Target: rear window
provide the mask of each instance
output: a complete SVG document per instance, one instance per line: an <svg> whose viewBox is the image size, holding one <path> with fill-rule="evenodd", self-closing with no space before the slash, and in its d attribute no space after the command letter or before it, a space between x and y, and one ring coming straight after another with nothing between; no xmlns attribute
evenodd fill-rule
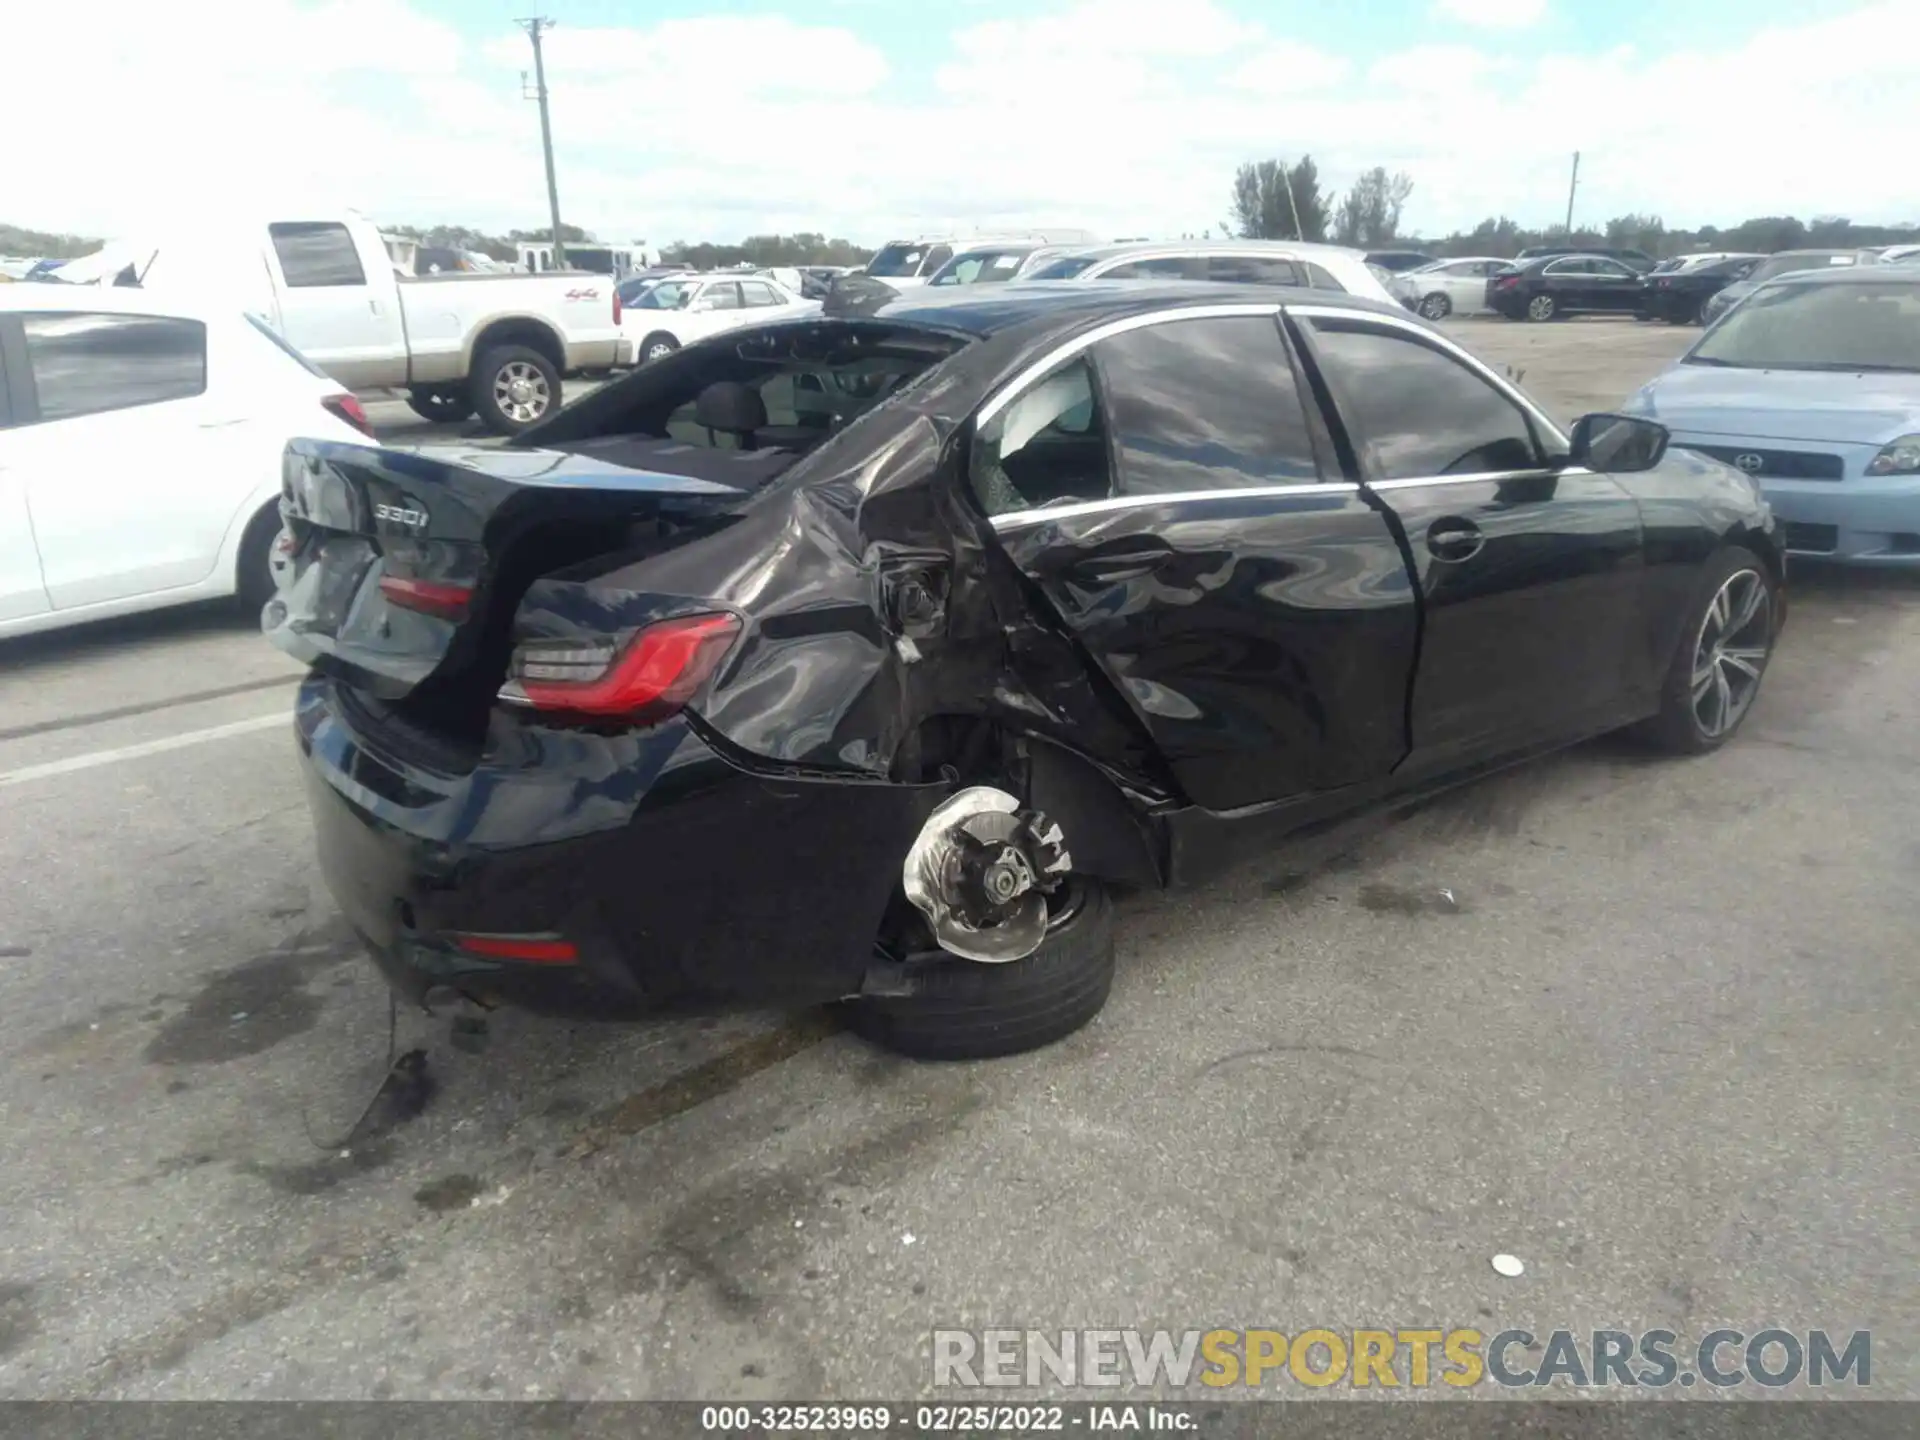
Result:
<svg viewBox="0 0 1920 1440"><path fill-rule="evenodd" d="M201 322L177 318L87 312L31 313L22 317L29 366L42 422L190 398L206 390L206 330Z"/></svg>
<svg viewBox="0 0 1920 1440"><path fill-rule="evenodd" d="M805 451L836 434L901 391L967 343L949 334L875 322L840 320L797 329L739 331L733 344L694 347L642 368L568 407L509 443L540 447L623 436L658 445L648 450L648 465L674 473L708 475L726 467L723 459L700 459L704 451Z"/></svg>
<svg viewBox="0 0 1920 1440"><path fill-rule="evenodd" d="M916 276L928 256L929 246L902 242L893 242L881 247L870 260L866 273L877 278L904 278Z"/></svg>
<svg viewBox="0 0 1920 1440"><path fill-rule="evenodd" d="M1095 257L1071 256L1062 256L1038 266L1028 274L1027 279L1038 280L1064 279L1077 277L1093 265Z"/></svg>
<svg viewBox="0 0 1920 1440"><path fill-rule="evenodd" d="M279 222L269 225L269 234L288 288L315 288L364 285L367 280L352 236L345 225L335 222Z"/></svg>
<svg viewBox="0 0 1920 1440"><path fill-rule="evenodd" d="M299 365L312 376L322 379L329 379L325 372L319 368L256 315L248 314L245 318L250 325L285 355Z"/></svg>
<svg viewBox="0 0 1920 1440"><path fill-rule="evenodd" d="M1300 261L1300 265L1304 269L1307 279L1307 284L1312 288L1347 293L1346 288L1323 266L1311 261Z"/></svg>

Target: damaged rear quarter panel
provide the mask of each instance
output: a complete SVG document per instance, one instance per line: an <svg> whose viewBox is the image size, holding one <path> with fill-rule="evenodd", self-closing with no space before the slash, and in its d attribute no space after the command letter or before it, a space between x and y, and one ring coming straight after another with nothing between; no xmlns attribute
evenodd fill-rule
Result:
<svg viewBox="0 0 1920 1440"><path fill-rule="evenodd" d="M1121 706L1100 697L1078 650L1044 614L1035 616L1024 580L957 494L966 419L996 384L1027 358L1021 345L996 336L929 377L918 390L881 409L805 460L750 503L724 532L643 562L632 577L603 579L662 594L703 595L748 617L747 632L694 712L701 722L742 754L777 764L893 778L902 746L924 721L935 715L983 716L1093 752L1107 766L1151 775L1152 752Z"/></svg>

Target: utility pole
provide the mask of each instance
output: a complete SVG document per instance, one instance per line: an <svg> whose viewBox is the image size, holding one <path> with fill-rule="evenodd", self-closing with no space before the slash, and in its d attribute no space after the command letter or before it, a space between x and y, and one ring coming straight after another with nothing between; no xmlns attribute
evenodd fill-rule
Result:
<svg viewBox="0 0 1920 1440"><path fill-rule="evenodd" d="M544 32L553 28L555 21L545 18L528 18L517 21L527 32L532 43L535 71L535 89L532 97L538 101L549 204L555 269L565 269L565 251L562 235L546 84L541 40Z"/></svg>
<svg viewBox="0 0 1920 1440"><path fill-rule="evenodd" d="M1566 220L1566 232L1570 242L1573 231L1573 221L1575 194L1577 190L1580 159L1580 152L1576 151L1573 156Z"/></svg>
<svg viewBox="0 0 1920 1440"><path fill-rule="evenodd" d="M1302 230L1299 212L1291 184L1289 168L1284 160L1279 160L1277 164L1287 195L1295 229L1294 240L1305 243L1306 239Z"/></svg>

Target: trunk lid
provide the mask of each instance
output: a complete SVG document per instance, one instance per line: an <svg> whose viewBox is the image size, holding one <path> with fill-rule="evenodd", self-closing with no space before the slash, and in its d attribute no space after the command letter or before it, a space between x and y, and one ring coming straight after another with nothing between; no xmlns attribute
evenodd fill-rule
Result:
<svg viewBox="0 0 1920 1440"><path fill-rule="evenodd" d="M534 579L591 557L632 548L658 550L705 531L793 460L776 452L704 452L705 469L728 471L726 482L649 468L648 463L691 448L624 439L583 443L566 451L449 446L396 449L312 439L291 441L284 457L278 593L262 617L267 638L288 655L382 702L399 702L458 692L459 708L472 715L474 700L489 701L504 672L511 617Z"/></svg>

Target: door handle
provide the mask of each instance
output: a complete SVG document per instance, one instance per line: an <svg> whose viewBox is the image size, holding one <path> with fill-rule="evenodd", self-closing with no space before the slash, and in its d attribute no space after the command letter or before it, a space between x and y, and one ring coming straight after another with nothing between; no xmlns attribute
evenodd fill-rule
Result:
<svg viewBox="0 0 1920 1440"><path fill-rule="evenodd" d="M1485 537L1482 531L1470 521L1460 517L1444 517L1435 521L1428 527L1426 541L1429 552L1437 560L1456 563L1470 559L1482 549L1485 543Z"/></svg>
<svg viewBox="0 0 1920 1440"><path fill-rule="evenodd" d="M1132 578L1149 573L1173 553L1170 545L1156 538L1146 538L1080 556L1068 562L1066 569L1073 575L1094 581L1109 582Z"/></svg>

